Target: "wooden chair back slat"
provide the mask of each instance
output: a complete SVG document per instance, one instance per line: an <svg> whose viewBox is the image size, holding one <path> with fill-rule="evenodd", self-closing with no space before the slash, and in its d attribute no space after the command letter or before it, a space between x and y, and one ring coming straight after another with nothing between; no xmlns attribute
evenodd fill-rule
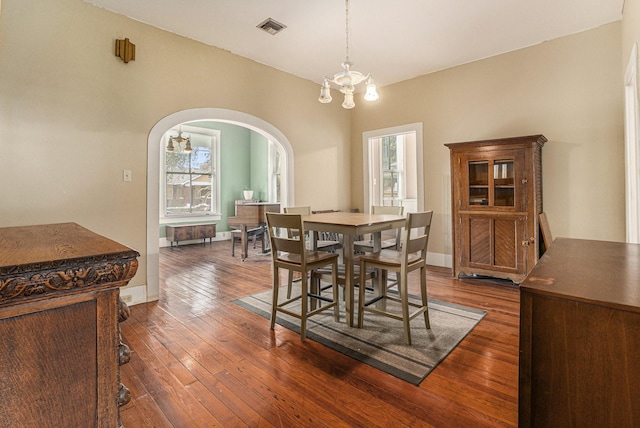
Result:
<svg viewBox="0 0 640 428"><path fill-rule="evenodd" d="M309 206L297 206L295 207L285 207L284 210L285 213L289 214L310 215L311 213L311 207Z"/></svg>
<svg viewBox="0 0 640 428"><path fill-rule="evenodd" d="M278 253L284 252L293 254L304 255L305 249L305 242L299 238L304 232L302 220L300 214L294 214L266 213L267 221L272 247L272 252L274 260L278 258ZM283 230L287 236L278 236Z"/></svg>
<svg viewBox="0 0 640 428"><path fill-rule="evenodd" d="M399 215L403 215L404 211L404 207L400 206L378 206L372 205L371 208L371 213L374 214L380 214Z"/></svg>

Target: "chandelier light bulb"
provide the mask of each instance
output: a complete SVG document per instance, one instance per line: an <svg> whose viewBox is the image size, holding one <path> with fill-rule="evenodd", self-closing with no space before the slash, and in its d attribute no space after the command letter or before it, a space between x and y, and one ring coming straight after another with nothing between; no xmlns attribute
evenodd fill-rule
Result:
<svg viewBox="0 0 640 428"><path fill-rule="evenodd" d="M355 107L354 99L353 97L353 93L349 92L345 93L344 101L342 105L343 108L347 109L351 109Z"/></svg>
<svg viewBox="0 0 640 428"><path fill-rule="evenodd" d="M379 97L376 86L371 77L369 77L369 78L366 85L366 91L364 97L365 100L370 101L374 101L378 100Z"/></svg>
<svg viewBox="0 0 640 428"><path fill-rule="evenodd" d="M328 80L325 78L321 87L320 97L319 98L319 102L324 103L329 103L333 100L332 99L330 91L330 86Z"/></svg>

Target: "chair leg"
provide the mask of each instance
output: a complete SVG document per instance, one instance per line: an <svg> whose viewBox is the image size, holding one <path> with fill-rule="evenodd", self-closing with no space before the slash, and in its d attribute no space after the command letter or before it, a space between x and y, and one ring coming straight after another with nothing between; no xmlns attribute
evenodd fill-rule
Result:
<svg viewBox="0 0 640 428"><path fill-rule="evenodd" d="M232 241L232 250L231 254L233 258L235 255L235 245L236 241L235 236L234 237L232 233L231 239Z"/></svg>
<svg viewBox="0 0 640 428"><path fill-rule="evenodd" d="M426 275L426 266L420 267L421 283L421 289L422 303L425 309L424 313L425 325L427 329L430 329L430 324L428 308L427 286Z"/></svg>
<svg viewBox="0 0 640 428"><path fill-rule="evenodd" d="M339 309L339 290L337 270L338 270L337 259L332 266L332 289L333 293L334 311L334 318L336 322L340 322ZM320 282L318 279L318 283ZM320 289L320 283L319 286Z"/></svg>
<svg viewBox="0 0 640 428"><path fill-rule="evenodd" d="M294 272L291 270L289 270L288 273L287 293L287 299L290 299L291 297L293 280Z"/></svg>
<svg viewBox="0 0 640 428"><path fill-rule="evenodd" d="M405 335L405 341L407 345L411 345L410 323L409 314L408 295L407 286L408 284L406 271L404 271L399 275L398 287L400 294L402 309L402 313Z"/></svg>
<svg viewBox="0 0 640 428"><path fill-rule="evenodd" d="M277 307L278 303L279 276L279 268L274 266L273 269L273 284L272 301L270 329L274 329L275 324Z"/></svg>
<svg viewBox="0 0 640 428"><path fill-rule="evenodd" d="M303 273L301 283L302 294L301 297L301 320L300 331L301 341L304 341L306 338L306 326L308 307L308 299L307 290L308 284L307 279L307 275Z"/></svg>

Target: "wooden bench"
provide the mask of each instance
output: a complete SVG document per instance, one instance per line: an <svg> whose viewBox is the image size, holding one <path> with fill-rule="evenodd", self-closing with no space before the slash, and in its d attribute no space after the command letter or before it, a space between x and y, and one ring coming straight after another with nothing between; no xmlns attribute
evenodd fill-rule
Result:
<svg viewBox="0 0 640 428"><path fill-rule="evenodd" d="M166 225L166 238L172 247L174 242L178 245L180 241L187 241L191 240L202 239L204 244L207 238L212 242L212 238L216 236L216 223L199 223L197 224L171 225Z"/></svg>

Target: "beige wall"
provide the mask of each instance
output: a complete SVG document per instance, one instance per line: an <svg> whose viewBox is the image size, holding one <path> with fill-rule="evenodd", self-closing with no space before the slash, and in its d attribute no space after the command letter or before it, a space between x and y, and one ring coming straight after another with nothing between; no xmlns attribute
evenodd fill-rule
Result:
<svg viewBox="0 0 640 428"><path fill-rule="evenodd" d="M626 68L632 48L633 44L640 42L640 0L625 0L624 5L624 11L622 23L622 61L623 73Z"/></svg>
<svg viewBox="0 0 640 428"><path fill-rule="evenodd" d="M430 251L450 255L449 160L443 143L497 137L543 133L550 139L544 149L544 205L555 236L624 240L622 72L631 40L638 40L638 0L626 1L625 8L633 11L628 19L580 34L382 88L380 101L374 104L359 102L352 112L341 109L339 101L328 105L317 103L318 85L208 46L144 25L77 0L3 0L0 24L0 227L5 226L74 221L142 252L139 272L130 284L146 284L146 190L147 138L154 125L170 114L190 108L222 108L250 114L272 124L291 142L295 156L295 202L321 208L362 207L362 132L417 122L424 123L425 206L436 211ZM136 44L136 60L126 65L113 55L115 39L126 37ZM133 182L122 182L122 169L132 169Z"/></svg>
<svg viewBox="0 0 640 428"><path fill-rule="evenodd" d="M623 90L621 76L621 24L617 22L593 30L547 42L539 45L381 88L379 101L376 105L360 103L354 112L352 124L352 192L354 205L361 206L362 170L362 132L416 122L423 122L424 134L425 208L435 210L429 251L451 255L450 182L449 155L444 143L543 133L549 140L543 150L544 209L547 213L554 236L622 241L625 237L624 202Z"/></svg>
<svg viewBox="0 0 640 428"><path fill-rule="evenodd" d="M319 86L220 50L159 30L90 5L80 0L3 0L0 23L0 227L73 221L140 251L142 255L139 272L131 282L132 286L146 284L146 188L147 138L152 127L165 116L184 109L207 107L235 110L261 118L282 132L292 145L295 156L295 202L327 208L345 208L350 206L350 157L349 139L350 115L336 103L325 105L318 103ZM136 60L125 64L114 55L114 40L126 37L136 45ZM123 169L132 169L133 182L122 182Z"/></svg>

